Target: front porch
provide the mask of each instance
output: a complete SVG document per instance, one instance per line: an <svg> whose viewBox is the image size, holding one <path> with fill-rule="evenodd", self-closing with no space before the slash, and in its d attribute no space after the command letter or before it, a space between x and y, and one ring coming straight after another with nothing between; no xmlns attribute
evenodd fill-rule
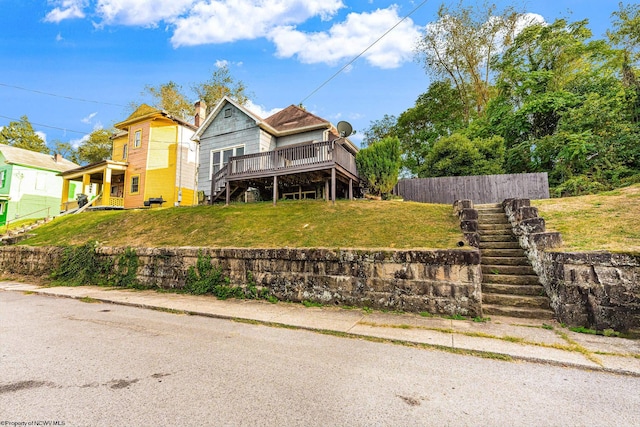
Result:
<svg viewBox="0 0 640 427"><path fill-rule="evenodd" d="M125 173L128 164L124 162L118 162L107 160L101 162L64 172L61 174L63 178L63 185L61 205L61 212L65 212L79 208L77 200L69 200L69 191L72 181L81 182L81 193L88 196L88 202L92 208L113 209L120 209L124 208L125 181Z"/></svg>
<svg viewBox="0 0 640 427"><path fill-rule="evenodd" d="M272 151L231 157L228 163L212 176L211 193L211 204L225 196L225 202L229 204L231 195L238 190L245 190L250 187L258 188L263 191L271 189L274 205L279 197L296 199L321 197L335 202L337 193L341 191L346 198L353 199L354 185L358 185L359 181L354 154L337 141L327 141L278 148Z"/></svg>

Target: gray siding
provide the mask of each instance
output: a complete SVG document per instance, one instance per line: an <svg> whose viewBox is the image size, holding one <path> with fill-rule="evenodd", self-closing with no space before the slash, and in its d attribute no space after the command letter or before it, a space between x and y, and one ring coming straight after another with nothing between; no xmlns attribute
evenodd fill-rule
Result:
<svg viewBox="0 0 640 427"><path fill-rule="evenodd" d="M223 149L229 147L244 146L244 154L260 153L260 135L261 131L253 119L248 116L231 104L227 103L222 108L219 113L205 130L200 138L200 144L198 178L198 190L209 194L211 185L210 166L211 151ZM231 108L231 117L225 117L225 109Z"/></svg>
<svg viewBox="0 0 640 427"><path fill-rule="evenodd" d="M261 129L260 134L260 152L273 151L276 147L276 137Z"/></svg>
<svg viewBox="0 0 640 427"><path fill-rule="evenodd" d="M277 139L277 147L280 147L302 143L319 142L324 141L324 132L326 129L317 130L296 134L284 136Z"/></svg>

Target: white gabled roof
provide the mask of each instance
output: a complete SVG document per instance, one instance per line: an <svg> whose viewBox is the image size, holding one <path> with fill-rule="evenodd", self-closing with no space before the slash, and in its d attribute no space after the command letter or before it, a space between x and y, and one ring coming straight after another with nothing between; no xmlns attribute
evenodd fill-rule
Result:
<svg viewBox="0 0 640 427"><path fill-rule="evenodd" d="M0 144L0 151L8 164L13 164L32 167L42 169L61 172L72 169L77 168L79 165L60 157L58 161L56 161L54 156L11 146L3 144Z"/></svg>

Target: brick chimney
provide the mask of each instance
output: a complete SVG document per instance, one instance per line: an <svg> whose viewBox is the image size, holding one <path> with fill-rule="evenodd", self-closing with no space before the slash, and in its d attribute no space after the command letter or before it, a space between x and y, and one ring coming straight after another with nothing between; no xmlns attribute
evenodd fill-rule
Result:
<svg viewBox="0 0 640 427"><path fill-rule="evenodd" d="M53 158L54 162L59 163L63 158L59 153L55 153Z"/></svg>
<svg viewBox="0 0 640 427"><path fill-rule="evenodd" d="M196 127L200 127L204 122L206 118L206 113L207 107L206 103L202 100L198 100L195 104L195 114L194 123Z"/></svg>

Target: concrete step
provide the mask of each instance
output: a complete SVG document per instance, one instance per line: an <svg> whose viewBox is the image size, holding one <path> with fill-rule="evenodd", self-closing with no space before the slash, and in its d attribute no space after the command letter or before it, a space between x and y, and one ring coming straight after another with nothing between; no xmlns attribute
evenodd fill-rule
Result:
<svg viewBox="0 0 640 427"><path fill-rule="evenodd" d="M504 228L479 230L479 234L482 236L506 235L513 236L512 228L510 227L502 227Z"/></svg>
<svg viewBox="0 0 640 427"><path fill-rule="evenodd" d="M477 210L479 215L486 215L490 214L492 215L496 215L500 214L501 215L505 215L504 211L500 208L492 208L490 209L479 209Z"/></svg>
<svg viewBox="0 0 640 427"><path fill-rule="evenodd" d="M496 214L480 214L479 212L478 219L478 224L508 224L509 222L504 213Z"/></svg>
<svg viewBox="0 0 640 427"><path fill-rule="evenodd" d="M503 316L534 319L546 319L551 320L556 316L552 310L545 309L517 307L511 307L489 304L483 304L483 316Z"/></svg>
<svg viewBox="0 0 640 427"><path fill-rule="evenodd" d="M484 256L484 253L481 259L481 265L500 265L507 266L530 265L528 259L523 256L514 256L516 257L508 256Z"/></svg>
<svg viewBox="0 0 640 427"><path fill-rule="evenodd" d="M550 309L549 299L545 296L514 295L505 294L483 293L482 299L484 304L497 305L510 307L527 308Z"/></svg>
<svg viewBox="0 0 640 427"><path fill-rule="evenodd" d="M520 249L520 244L516 241L497 241L499 242L491 241L482 241L479 243L479 247L481 250L486 249Z"/></svg>
<svg viewBox="0 0 640 427"><path fill-rule="evenodd" d="M478 222L478 230L481 234L482 233L486 231L501 230L510 230L511 232L512 228L511 225L507 223L503 224L489 224Z"/></svg>
<svg viewBox="0 0 640 427"><path fill-rule="evenodd" d="M488 294L519 295L534 296L545 296L544 288L540 285L514 285L504 284L484 283L482 285L483 301L486 301L485 296Z"/></svg>
<svg viewBox="0 0 640 427"><path fill-rule="evenodd" d="M539 279L537 275L520 275L498 274L488 274L483 276L483 283L507 284L516 285L536 285L540 284Z"/></svg>
<svg viewBox="0 0 640 427"><path fill-rule="evenodd" d="M480 242L518 242L513 234L492 234L486 235L482 234L481 236L480 234Z"/></svg>
<svg viewBox="0 0 640 427"><path fill-rule="evenodd" d="M533 269L530 265L490 265L484 264L481 266L483 275L499 274L514 275L537 275Z"/></svg>
<svg viewBox="0 0 640 427"><path fill-rule="evenodd" d="M474 205L474 208L479 210L482 209L498 209L502 210L502 204L500 203L490 203L486 204L478 204Z"/></svg>
<svg viewBox="0 0 640 427"><path fill-rule="evenodd" d="M485 248L481 250L481 254L482 258L487 257L524 257L525 255L524 250L520 249L503 249Z"/></svg>

